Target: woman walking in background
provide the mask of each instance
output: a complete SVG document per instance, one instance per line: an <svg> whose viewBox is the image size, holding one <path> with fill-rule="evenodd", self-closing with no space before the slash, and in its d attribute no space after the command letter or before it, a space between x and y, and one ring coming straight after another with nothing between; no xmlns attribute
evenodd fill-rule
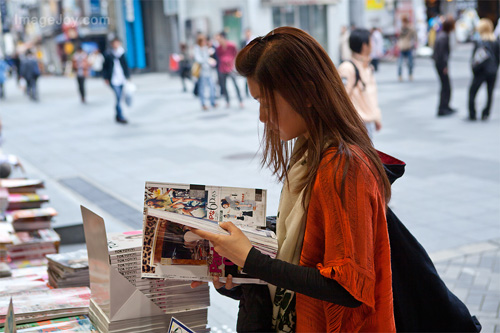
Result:
<svg viewBox="0 0 500 333"><path fill-rule="evenodd" d="M213 69L216 65L216 61L212 58L208 48L207 38L203 35L199 35L197 39L197 43L194 47L194 60L198 67L199 65L198 93L201 103L203 111L209 110L205 103L205 91L208 87L210 99L210 103L214 109L217 105L215 101L215 84L213 78Z"/></svg>
<svg viewBox="0 0 500 333"><path fill-rule="evenodd" d="M486 81L487 87L487 101L486 105L482 111L481 119L486 120L489 118L493 95L500 59L500 45L493 32L493 24L491 20L484 18L478 22L477 30L480 36L480 40L475 42L475 46L472 56L472 61L473 79L469 91L469 116L468 120L472 121L476 121L476 114L475 101L476 95L481 85Z"/></svg>

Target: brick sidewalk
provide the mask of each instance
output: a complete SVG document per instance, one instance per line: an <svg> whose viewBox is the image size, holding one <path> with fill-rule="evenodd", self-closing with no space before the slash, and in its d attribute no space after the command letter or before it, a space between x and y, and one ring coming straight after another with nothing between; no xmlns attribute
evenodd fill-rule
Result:
<svg viewBox="0 0 500 333"><path fill-rule="evenodd" d="M469 245L453 250L444 251L431 255L437 269L441 277L452 292L466 304L471 314L477 316L482 325L482 332L500 332L500 239Z"/></svg>

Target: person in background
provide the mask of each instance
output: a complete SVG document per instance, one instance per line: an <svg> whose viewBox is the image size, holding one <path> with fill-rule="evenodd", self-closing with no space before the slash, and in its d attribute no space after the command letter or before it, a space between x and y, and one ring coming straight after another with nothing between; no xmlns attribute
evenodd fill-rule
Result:
<svg viewBox="0 0 500 333"><path fill-rule="evenodd" d="M192 229L193 233L211 241L216 252L240 267L251 276L266 281L269 285L234 285L230 275L224 285L214 278L214 285L221 294L240 300L237 327L237 332L395 332L389 236L385 214L391 191L389 182L380 159L367 134L366 129L342 86L342 82L330 58L321 45L304 31L290 27L280 27L248 44L238 55L235 66L238 72L247 78L251 94L260 104L260 120L264 123L263 152L262 164L268 166L283 184L277 222L278 253L275 260L254 248L243 232L230 221L219 225L230 234L223 235ZM202 282L193 282L190 286L195 287Z"/></svg>
<svg viewBox="0 0 500 333"><path fill-rule="evenodd" d="M402 16L402 27L398 39L397 43L400 53L398 61L398 76L399 82L403 80L402 76L402 72L403 62L405 58L408 66L409 78L411 82L413 79L413 53L416 46L417 40L417 35L415 29L411 26L409 18L406 16Z"/></svg>
<svg viewBox="0 0 500 333"><path fill-rule="evenodd" d="M26 80L26 92L30 99L34 101L38 101L37 81L40 75L40 70L38 62L36 58L31 50L27 50L24 59L21 60L20 71L21 76Z"/></svg>
<svg viewBox="0 0 500 333"><path fill-rule="evenodd" d="M230 78L233 83L239 100L240 108L244 107L242 99L239 88L236 81L236 75L234 71L235 61L237 53L236 46L232 42L228 40L225 32L221 32L217 37L219 44L220 45L216 48L216 52L219 66L218 69L220 76L219 75L220 80L219 84L221 88L221 94L225 97L228 109L230 106L230 101L229 94L227 88L227 79Z"/></svg>
<svg viewBox="0 0 500 333"><path fill-rule="evenodd" d="M217 107L215 99L215 84L213 78L213 69L216 65L216 60L212 58L207 43L207 39L204 35L200 34L197 39L197 43L194 47L194 61L201 66L200 72L198 80L198 93L203 110L207 112L208 108L205 102L205 90L209 89L210 103L214 108Z"/></svg>
<svg viewBox="0 0 500 333"><path fill-rule="evenodd" d="M5 87L4 85L6 80L7 74L7 72L10 66L8 64L1 54L0 55L0 99L5 99Z"/></svg>
<svg viewBox="0 0 500 333"><path fill-rule="evenodd" d="M451 115L457 111L449 106L451 96L451 86L449 76L449 68L448 64L450 55L450 42L449 35L454 30L455 20L450 15L444 21L442 25L442 29L438 32L435 40L433 58L435 62L435 66L441 83L440 97L437 115L439 117Z"/></svg>
<svg viewBox="0 0 500 333"><path fill-rule="evenodd" d="M378 67L380 59L383 57L384 53L384 43L383 36L379 28L375 27L373 27L371 31L371 45L372 49L370 57L371 57L371 63L373 66L375 71L378 71Z"/></svg>
<svg viewBox="0 0 500 333"><path fill-rule="evenodd" d="M485 58L482 63L477 66L477 68L473 67L473 79L469 91L469 116L468 120L472 121L476 121L476 110L475 101L476 95L481 85L486 82L487 86L487 102L481 114L481 120L486 121L489 117L493 98L493 94L500 60L500 43L495 37L493 33L493 23L487 18L481 18L477 26L477 31L479 34L480 40L475 43L474 49L472 55L473 60L478 50L485 51Z"/></svg>
<svg viewBox="0 0 500 333"><path fill-rule="evenodd" d="M85 94L85 80L88 75L89 69L89 65L87 53L83 50L81 46L78 46L76 51L73 56L72 61L73 70L76 74L79 92L81 99L81 103L86 103Z"/></svg>
<svg viewBox="0 0 500 333"><path fill-rule="evenodd" d="M188 49L186 44L181 42L180 46L179 63L179 72L181 79L183 88L183 92L187 91L185 80L191 80L191 73L192 63L190 59Z"/></svg>
<svg viewBox="0 0 500 333"><path fill-rule="evenodd" d="M370 32L365 29L356 29L350 33L349 44L352 51L352 59L343 62L337 69L350 99L365 124L369 137L373 138L374 132L380 130L382 126L381 117L381 111L378 104L377 89L373 68L370 64L370 55L371 51Z"/></svg>
<svg viewBox="0 0 500 333"><path fill-rule="evenodd" d="M101 77L103 68L103 66L105 59L99 49L95 49L88 57L88 61L91 67L93 76L97 77Z"/></svg>
<svg viewBox="0 0 500 333"><path fill-rule="evenodd" d="M240 45L240 49L242 49L251 42L250 41L254 39L252 32L253 31L249 28L246 28L245 31L244 39L241 41ZM245 82L245 93L247 98L251 97L250 96L247 82Z"/></svg>
<svg viewBox="0 0 500 333"><path fill-rule="evenodd" d="M342 62L347 61L352 58L352 53L350 48L349 45L349 38L350 34L349 30L347 26L342 26L341 30L340 41L340 61Z"/></svg>
<svg viewBox="0 0 500 333"><path fill-rule="evenodd" d="M116 114L115 119L118 124L127 124L128 122L123 113L121 106L121 101L123 93L123 89L126 81L130 79L130 71L125 56L125 51L119 38L114 38L111 43L111 49L105 57L105 60L103 66L103 77L105 81L112 89L116 98L116 107L115 105Z"/></svg>

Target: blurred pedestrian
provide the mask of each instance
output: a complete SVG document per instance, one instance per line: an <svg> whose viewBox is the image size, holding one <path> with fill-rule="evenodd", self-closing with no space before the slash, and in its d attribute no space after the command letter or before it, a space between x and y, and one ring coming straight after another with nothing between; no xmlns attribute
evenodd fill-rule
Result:
<svg viewBox="0 0 500 333"><path fill-rule="evenodd" d="M25 79L26 83L26 92L30 99L34 101L38 101L37 81L41 73L37 59L34 55L31 50L27 50L24 59L21 60L20 71L20 75Z"/></svg>
<svg viewBox="0 0 500 333"><path fill-rule="evenodd" d="M75 72L77 80L79 92L81 99L81 103L86 103L85 94L85 80L88 75L89 69L89 65L87 53L83 50L81 46L78 46L74 54L72 59L72 63L73 71Z"/></svg>
<svg viewBox="0 0 500 333"><path fill-rule="evenodd" d="M88 61L91 67L93 77L101 77L103 68L103 66L105 59L99 49L95 49L88 57Z"/></svg>
<svg viewBox="0 0 500 333"><path fill-rule="evenodd" d="M361 118L364 121L369 137L373 138L374 132L380 130L382 126L381 119L381 111L378 104L377 89L373 68L370 63L371 44L370 39L370 32L365 29L356 29L350 33L349 42L350 48L352 52L352 56L350 60L345 61L339 66L338 70L350 99Z"/></svg>
<svg viewBox="0 0 500 333"><path fill-rule="evenodd" d="M111 43L111 50L106 54L103 66L103 77L105 81L112 89L116 98L116 104L115 108L116 112L115 121L121 124L127 124L128 122L123 113L121 106L121 101L125 84L130 78L129 68L125 56L125 51L119 38L114 38Z"/></svg>
<svg viewBox="0 0 500 333"><path fill-rule="evenodd" d="M184 42L180 44L179 65L179 74L181 78L184 93L185 92L187 91L185 80L191 80L191 76L192 62L190 58L187 46Z"/></svg>
<svg viewBox="0 0 500 333"><path fill-rule="evenodd" d="M213 78L213 69L216 65L216 61L211 55L208 47L207 38L203 35L199 35L197 38L197 43L194 47L194 60L199 66L198 95L200 99L203 111L209 110L205 103L205 93L206 89L209 89L210 103L214 108L217 107L215 99L215 84Z"/></svg>
<svg viewBox="0 0 500 333"><path fill-rule="evenodd" d="M435 66L441 83L440 98L437 116L449 116L457 111L449 106L451 96L451 86L449 76L449 68L448 63L450 55L450 44L449 35L454 30L455 22L454 18L450 16L444 20L441 30L437 34L434 46L433 58L435 62Z"/></svg>
<svg viewBox="0 0 500 333"><path fill-rule="evenodd" d="M237 53L236 46L232 42L228 40L225 32L221 32L217 37L218 39L219 45L216 49L217 56L219 65L218 70L220 74L220 80L219 84L221 88L221 95L225 97L228 109L230 106L230 101L229 94L227 88L227 79L230 78L234 85L239 102L240 108L244 107L242 99L239 88L236 81L236 75L234 71L235 65L235 60Z"/></svg>
<svg viewBox="0 0 500 333"><path fill-rule="evenodd" d="M371 63L373 66L375 71L378 71L378 67L380 59L383 57L384 53L384 43L383 36L379 28L375 27L373 27L371 31L371 41L372 49L370 57L371 55Z"/></svg>
<svg viewBox="0 0 500 333"><path fill-rule="evenodd" d="M5 97L5 88L4 84L6 80L8 70L10 66L8 64L4 58L0 54L0 99L4 99Z"/></svg>
<svg viewBox="0 0 500 333"><path fill-rule="evenodd" d="M341 30L340 41L340 61L342 62L347 61L352 58L351 57L352 55L351 50L349 46L349 37L350 35L349 30L347 26L342 26Z"/></svg>
<svg viewBox="0 0 500 333"><path fill-rule="evenodd" d="M248 29L245 29L245 33L243 41L240 44L240 49L242 49L251 42L254 38L252 31L250 28L246 28ZM248 87L248 82L245 82L245 93L247 98L251 97L250 96L249 90Z"/></svg>
<svg viewBox="0 0 500 333"><path fill-rule="evenodd" d="M417 35L415 29L411 26L409 18L406 16L402 16L402 27L398 39L397 43L400 53L398 61L398 77L399 81L403 80L402 76L402 72L403 62L405 59L408 67L409 76L409 80L412 81L413 79L413 53L416 46L417 39Z"/></svg>
<svg viewBox="0 0 500 333"><path fill-rule="evenodd" d="M491 20L487 18L481 18L476 29L481 39L475 43L475 45L472 56L472 61L473 79L469 91L469 120L476 121L476 114L475 101L476 95L481 85L486 81L487 87L487 101L486 105L482 111L481 120L487 120L489 116L493 98L493 93L500 61L500 45L493 32L493 24Z"/></svg>

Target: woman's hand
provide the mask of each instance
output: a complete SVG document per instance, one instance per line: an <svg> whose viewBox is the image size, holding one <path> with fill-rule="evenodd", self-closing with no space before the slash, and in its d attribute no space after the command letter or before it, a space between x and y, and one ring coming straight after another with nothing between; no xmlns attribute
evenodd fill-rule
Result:
<svg viewBox="0 0 500 333"><path fill-rule="evenodd" d="M239 267L244 267L246 259L252 247L252 246L249 240L240 229L230 222L225 222L220 224L220 227L224 229L230 233L230 235L221 235L197 229L191 228L191 231L201 237L210 241L214 246L215 251L220 255L228 259Z"/></svg>

